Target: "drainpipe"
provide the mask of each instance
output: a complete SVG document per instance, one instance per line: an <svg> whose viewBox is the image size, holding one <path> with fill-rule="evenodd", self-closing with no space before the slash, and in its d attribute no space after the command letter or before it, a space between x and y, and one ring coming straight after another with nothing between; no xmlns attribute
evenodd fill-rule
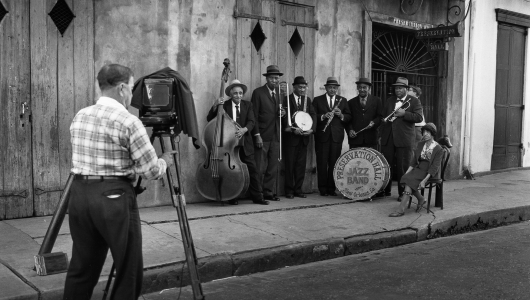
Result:
<svg viewBox="0 0 530 300"><path fill-rule="evenodd" d="M473 175L471 167L471 158L470 158L472 151L471 134L473 99L473 92L475 81L475 59L473 43L473 37L474 17L475 3L471 0L470 0L468 5L472 5L468 20L466 20L466 39L468 47L467 56L467 66L466 87L465 91L463 115L464 124L463 159L463 172L466 179L473 179Z"/></svg>

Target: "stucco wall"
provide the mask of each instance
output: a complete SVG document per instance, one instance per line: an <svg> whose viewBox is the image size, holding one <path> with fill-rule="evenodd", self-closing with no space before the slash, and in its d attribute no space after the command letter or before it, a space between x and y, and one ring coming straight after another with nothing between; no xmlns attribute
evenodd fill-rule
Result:
<svg viewBox="0 0 530 300"><path fill-rule="evenodd" d="M466 43L466 58L464 74L466 81L464 92L464 99L466 103L462 112L462 118L468 124L468 128L463 127L463 137L462 141L465 145L462 150L462 166L470 165L472 172L481 172L490 171L494 132L496 65L497 39L497 24L495 9L499 8L530 15L530 2L522 0L492 0L490 1L473 1L472 11L470 17L470 36ZM526 109L523 118L523 136L524 154L530 149L528 124L524 121L528 119L528 109ZM530 165L530 155L523 155L523 167ZM525 84L524 91L525 103L530 91L529 86ZM527 61L530 54L527 37L526 57ZM530 70L527 62L525 67L525 75Z"/></svg>

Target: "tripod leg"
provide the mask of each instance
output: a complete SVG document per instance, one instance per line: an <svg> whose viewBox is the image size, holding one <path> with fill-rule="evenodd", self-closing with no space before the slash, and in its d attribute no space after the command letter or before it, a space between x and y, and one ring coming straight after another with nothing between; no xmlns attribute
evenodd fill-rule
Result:
<svg viewBox="0 0 530 300"><path fill-rule="evenodd" d="M166 172L170 189L170 194L172 198L173 204L177 211L178 217L186 259L191 279L191 283L194 296L195 299L204 299L202 288L197 268L197 258L186 213L185 208L185 200L184 195L181 194L181 187L179 178L179 170L175 155L173 155L174 163L176 171L178 183L179 184L178 188L174 186L173 181L172 174L169 168ZM161 145L162 151L165 151L165 144L162 137L159 137ZM173 150L175 150L175 144L173 135L170 135Z"/></svg>
<svg viewBox="0 0 530 300"><path fill-rule="evenodd" d="M110 271L107 283L105 288L103 292L102 300L106 300L107 295L109 291L111 285L112 279L114 276L115 268L115 264L113 263Z"/></svg>
<svg viewBox="0 0 530 300"><path fill-rule="evenodd" d="M58 204L55 212L53 216L42 243L38 253L40 255L50 253L53 248L55 242L64 219L68 206L68 196L71 185L75 174L71 173L70 174Z"/></svg>

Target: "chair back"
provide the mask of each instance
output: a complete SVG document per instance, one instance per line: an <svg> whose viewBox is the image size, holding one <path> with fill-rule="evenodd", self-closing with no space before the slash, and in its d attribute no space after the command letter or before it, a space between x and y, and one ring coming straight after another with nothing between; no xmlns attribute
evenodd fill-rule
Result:
<svg viewBox="0 0 530 300"><path fill-rule="evenodd" d="M445 170L447 166L450 156L450 150L448 147L444 146L442 146L442 150L444 151L444 154L442 158L442 162L441 177L442 181L445 181Z"/></svg>

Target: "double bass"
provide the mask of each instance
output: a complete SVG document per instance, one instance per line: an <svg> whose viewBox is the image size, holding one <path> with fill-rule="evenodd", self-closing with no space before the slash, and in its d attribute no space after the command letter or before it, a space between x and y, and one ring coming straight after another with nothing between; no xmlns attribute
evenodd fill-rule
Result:
<svg viewBox="0 0 530 300"><path fill-rule="evenodd" d="M205 161L199 164L196 174L196 185L199 192L202 196L210 200L221 201L231 200L245 194L249 186L250 179L247 166L240 160L239 153L239 147L243 147L243 135L239 140L236 136L237 129L240 127L225 111L222 105L217 105L217 116L207 124L204 130L202 138L202 144L206 150L206 154ZM224 67L221 78L220 98L224 96L224 92L230 71L230 62L228 58L223 61Z"/></svg>

